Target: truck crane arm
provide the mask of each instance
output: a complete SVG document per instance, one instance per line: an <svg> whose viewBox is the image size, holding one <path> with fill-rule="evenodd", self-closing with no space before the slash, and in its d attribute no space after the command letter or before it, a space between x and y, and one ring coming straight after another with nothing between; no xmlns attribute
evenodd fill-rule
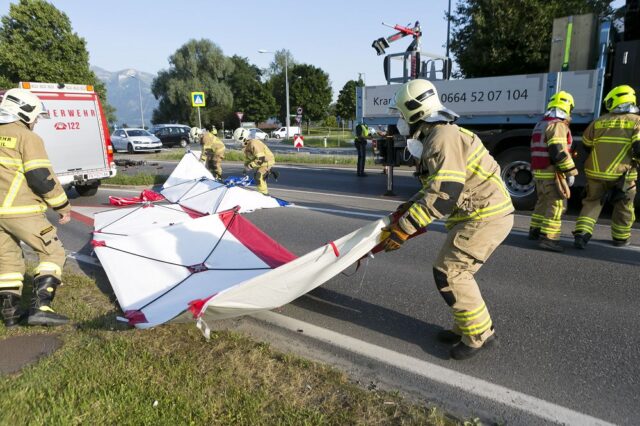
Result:
<svg viewBox="0 0 640 426"><path fill-rule="evenodd" d="M385 54L385 49L389 47L390 43L394 42L407 36L411 36L414 38L414 42L410 45L408 50L413 50L417 44L417 41L421 35L420 25L418 21L416 21L413 27L407 27L399 25L391 25L383 22L382 25L392 28L398 32L386 38L382 37L376 40L372 43L372 47L376 50L378 56Z"/></svg>

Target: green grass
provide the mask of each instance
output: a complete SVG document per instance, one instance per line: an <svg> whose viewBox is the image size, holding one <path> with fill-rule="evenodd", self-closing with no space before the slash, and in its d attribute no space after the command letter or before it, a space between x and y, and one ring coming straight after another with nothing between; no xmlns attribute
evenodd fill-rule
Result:
<svg viewBox="0 0 640 426"><path fill-rule="evenodd" d="M278 163L283 164L294 164L335 165L356 165L357 159L356 155L313 155L302 153L283 154L275 153L276 163L276 168ZM151 154L146 158L158 160L180 160L183 156L185 152L179 151L177 152L165 152L157 154ZM225 153L225 161L244 161L244 154L239 150L233 150L227 149ZM366 165L370 167L375 165L369 152ZM110 179L107 183L113 183Z"/></svg>
<svg viewBox="0 0 640 426"><path fill-rule="evenodd" d="M95 281L84 276L66 272L63 279L65 285L58 290L53 307L72 318L73 324L53 329L20 327L9 330L0 325L0 339L29 334L57 334L64 345L55 353L13 375L0 376L0 424L35 424L74 425L78 424L159 425L194 424L239 425L302 424L308 425L379 424L451 425L462 424L431 405L417 405L403 399L398 393L364 389L352 383L346 375L326 365L277 351L267 343L254 341L240 334L224 331L213 332L211 341L205 340L193 324L166 325L147 330L136 330L117 322L118 308L98 288ZM30 276L25 284L30 287Z"/></svg>
<svg viewBox="0 0 640 426"><path fill-rule="evenodd" d="M105 183L109 184L118 185L124 185L149 186L164 183L168 176L164 175L154 175L147 173L140 173L133 175L129 175L120 173L115 176L105 181Z"/></svg>

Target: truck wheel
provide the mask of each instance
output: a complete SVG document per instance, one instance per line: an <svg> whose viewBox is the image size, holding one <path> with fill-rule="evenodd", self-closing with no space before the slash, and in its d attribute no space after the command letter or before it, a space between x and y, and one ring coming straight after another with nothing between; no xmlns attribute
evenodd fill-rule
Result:
<svg viewBox="0 0 640 426"><path fill-rule="evenodd" d="M88 184L84 184L80 185L80 184L75 185L76 190L80 196L92 196L96 195L97 192L100 184L100 182L95 182L97 183Z"/></svg>
<svg viewBox="0 0 640 426"><path fill-rule="evenodd" d="M511 197L516 209L521 210L533 210L536 200L535 183L531 168L530 159L530 151L528 147L515 147L505 150L496 156L496 160L499 164L501 168L501 176Z"/></svg>
<svg viewBox="0 0 640 426"><path fill-rule="evenodd" d="M131 154L135 153L134 149L132 144L128 144L127 148L127 152Z"/></svg>
<svg viewBox="0 0 640 426"><path fill-rule="evenodd" d="M180 146L183 148L187 147L188 143L189 142L185 139L181 139L180 142Z"/></svg>

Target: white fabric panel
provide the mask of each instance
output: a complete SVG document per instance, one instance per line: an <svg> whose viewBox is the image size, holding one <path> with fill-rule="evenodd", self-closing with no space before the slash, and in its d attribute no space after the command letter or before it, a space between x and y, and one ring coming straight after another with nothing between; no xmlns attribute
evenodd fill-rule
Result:
<svg viewBox="0 0 640 426"><path fill-rule="evenodd" d="M330 244L323 246L295 260L224 291L213 297L206 303L201 312L205 320L218 320L248 314L259 311L273 309L289 303L304 294L321 285L355 263L359 259L371 251L379 242L381 229L390 223L389 218L383 218L334 241L340 255L336 257Z"/></svg>
<svg viewBox="0 0 640 426"><path fill-rule="evenodd" d="M273 208L282 207L276 199L253 190L240 187L231 187L223 199L219 206L218 211L223 211L228 210L236 206L240 206L240 213L245 213L264 208Z"/></svg>
<svg viewBox="0 0 640 426"><path fill-rule="evenodd" d="M193 219L177 205L163 204L151 204L146 206L139 206L124 208L118 208L97 213L94 216L94 227L96 231L114 234L131 235L144 232L160 227L167 226L191 220ZM98 234L95 239L101 239Z"/></svg>
<svg viewBox="0 0 640 426"><path fill-rule="evenodd" d="M217 181L204 179L205 180L196 180L186 181L178 185L162 189L161 194L168 200L175 203L185 204L185 202L189 202L194 203L194 198L198 198L204 202L210 197L215 200L219 196L217 189L226 189L225 185ZM206 207L201 207L202 213L208 213L211 208L205 204L202 205Z"/></svg>
<svg viewBox="0 0 640 426"><path fill-rule="evenodd" d="M188 266L202 263L226 228L217 215L203 217L172 226L156 229L125 238L114 240L111 246L116 249L146 256L152 259ZM135 264L139 257L132 257L131 262ZM226 238L233 238L229 233Z"/></svg>
<svg viewBox="0 0 640 426"><path fill-rule="evenodd" d="M187 310L190 302L206 298L229 287L250 279L256 276L264 273L264 271L248 270L243 271L207 271L191 275L186 281L171 291L165 296L159 299L143 309L143 312L148 322L144 323L136 324L136 328L149 328L169 321Z"/></svg>
<svg viewBox="0 0 640 426"><path fill-rule="evenodd" d="M172 286L188 277L190 273L187 268L179 266L163 264L153 260L140 257L135 257L129 254L103 247L96 247L95 251L107 275L121 307L123 311L138 309L161 294ZM119 237L119 241L132 237Z"/></svg>
<svg viewBox="0 0 640 426"><path fill-rule="evenodd" d="M190 151L185 154L167 180L163 185L163 188L167 188L185 182L203 177L213 180L213 176L199 160L200 155L200 151Z"/></svg>

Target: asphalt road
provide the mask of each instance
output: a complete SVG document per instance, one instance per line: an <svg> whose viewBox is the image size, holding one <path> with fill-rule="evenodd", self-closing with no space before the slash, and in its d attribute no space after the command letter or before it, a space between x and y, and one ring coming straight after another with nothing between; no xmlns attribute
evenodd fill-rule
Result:
<svg viewBox="0 0 640 426"><path fill-rule="evenodd" d="M631 248L613 248L609 243L609 227L598 224L593 240L584 252L569 247L573 218L570 214L562 229L567 250L562 255L539 251L526 237L528 215L518 214L513 232L476 276L496 326L499 345L466 362L448 360L448 347L434 340L437 331L451 325L450 312L434 286L431 266L445 237L444 226L435 223L425 235L410 241L398 252L378 255L359 270L349 270L309 294L282 308L278 313L366 343L379 352L389 353L388 362L374 362L364 355L335 350L333 355L318 357L345 366L344 359L377 380L440 403L463 415L478 415L482 418L512 424L541 424L554 421L575 424L638 424L640 417L640 337L635 324L639 317L636 304L640 299L640 230L634 228ZM368 171L370 176L359 179L351 169L281 166L279 183L269 182L271 194L293 202L302 208L260 210L246 217L294 253L301 255L350 232L387 213L416 191L419 185L407 170L397 173L395 181L396 197L383 197L387 178L377 170ZM77 220L59 229L66 250L90 255L90 226ZM97 196L72 199L74 206L106 206L108 195L131 196L133 191L101 188ZM528 398L551 403L547 416L537 417ZM241 164L224 164L225 174L240 174ZM425 372L407 373L406 363L417 363ZM153 167L168 175L173 164L161 163ZM444 379L425 379L425 374L442 371ZM503 399L491 394L505 392ZM311 355L313 342L306 342Z"/></svg>

